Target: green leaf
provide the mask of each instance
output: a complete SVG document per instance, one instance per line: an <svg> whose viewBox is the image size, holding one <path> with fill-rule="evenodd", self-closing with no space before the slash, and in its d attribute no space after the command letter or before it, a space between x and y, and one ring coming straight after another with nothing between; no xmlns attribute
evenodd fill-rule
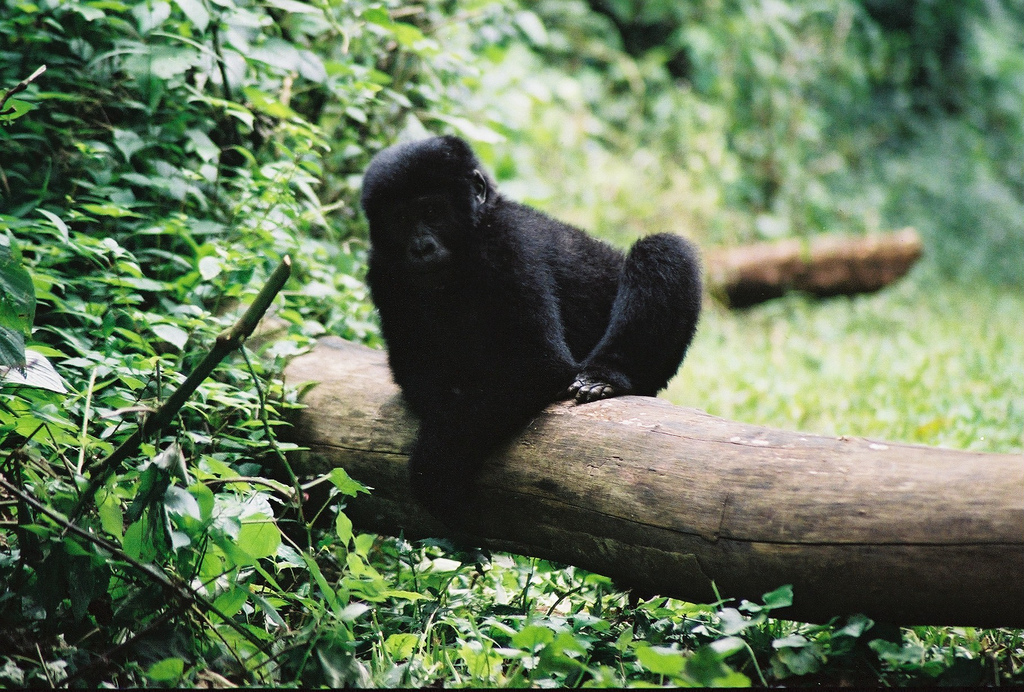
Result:
<svg viewBox="0 0 1024 692"><path fill-rule="evenodd" d="M549 628L538 625L528 625L514 635L511 640L512 645L518 648L528 651L533 652L553 641L555 637L554 632Z"/></svg>
<svg viewBox="0 0 1024 692"><path fill-rule="evenodd" d="M112 203L105 204L83 204L81 209L95 215L116 218L139 217L140 215L130 210Z"/></svg>
<svg viewBox="0 0 1024 692"><path fill-rule="evenodd" d="M637 659L643 667L652 673L661 675L676 676L680 674L686 664L686 659L682 652L672 648L646 645L639 647L636 651Z"/></svg>
<svg viewBox="0 0 1024 692"><path fill-rule="evenodd" d="M157 682L172 683L178 682L181 678L184 672L184 661L179 658L166 658L150 666L145 675L150 679Z"/></svg>
<svg viewBox="0 0 1024 692"><path fill-rule="evenodd" d="M399 633L388 636L384 643L385 650L394 660L404 660L410 658L415 651L419 641L419 636L409 633Z"/></svg>
<svg viewBox="0 0 1024 692"><path fill-rule="evenodd" d="M12 98L7 100L4 106L4 112L0 117L0 121L5 122L9 122L37 108L36 104Z"/></svg>
<svg viewBox="0 0 1024 692"><path fill-rule="evenodd" d="M28 334L34 320L36 301L32 276L24 267L9 235L0 234L0 365L13 366L21 366L25 364L25 352L24 335Z"/></svg>
<svg viewBox="0 0 1024 692"><path fill-rule="evenodd" d="M202 513L195 497L189 491L177 486L172 485L166 488L163 500L165 508L170 512L178 515L192 517L198 522L202 522Z"/></svg>
<svg viewBox="0 0 1024 692"><path fill-rule="evenodd" d="M194 497L200 510L200 518L204 523L209 521L212 517L213 510L215 505L215 498L213 493L208 486L202 483L195 483L187 489Z"/></svg>
<svg viewBox="0 0 1024 692"><path fill-rule="evenodd" d="M171 11L170 4L161 0L156 0L152 2L138 3L132 9L132 14L135 16L139 32L144 35L161 25L164 21L170 17Z"/></svg>
<svg viewBox="0 0 1024 692"><path fill-rule="evenodd" d="M250 595L248 588L243 586L235 586L221 594L214 600L213 605L227 617L231 617L237 613L242 607Z"/></svg>
<svg viewBox="0 0 1024 692"><path fill-rule="evenodd" d="M63 381L50 362L43 356L32 349L24 349L24 369L20 368L0 365L0 386L9 385L14 385L30 387L51 391L62 394L68 392Z"/></svg>
<svg viewBox="0 0 1024 692"><path fill-rule="evenodd" d="M328 475L330 480L337 490L343 494L354 497L359 493L369 493L369 489L366 486L351 478L343 468L338 467L333 469Z"/></svg>
<svg viewBox="0 0 1024 692"><path fill-rule="evenodd" d="M700 687L749 686L750 682L746 677L731 670L723 661L723 656L709 646L703 646L693 653L686 661L683 676Z"/></svg>
<svg viewBox="0 0 1024 692"><path fill-rule="evenodd" d="M107 533L115 537L123 543L124 537L124 518L120 499L112 493L108 492L98 507L98 512L102 529Z"/></svg>
<svg viewBox="0 0 1024 692"><path fill-rule="evenodd" d="M775 590L764 594L762 598L765 607L773 610L788 607L793 604L793 586L788 584L782 586Z"/></svg>
<svg viewBox="0 0 1024 692"><path fill-rule="evenodd" d="M797 648L780 648L776 653L776 658L787 670L796 675L807 675L817 672L821 666L818 648L805 640L805 645Z"/></svg>
<svg viewBox="0 0 1024 692"><path fill-rule="evenodd" d="M179 350L183 350L190 336L188 332L174 325L160 323L162 324L155 324L150 327L154 334L163 341L173 345Z"/></svg>
<svg viewBox="0 0 1024 692"><path fill-rule="evenodd" d="M133 154L147 146L145 142L135 131L115 128L113 131L113 140L116 147L122 154L126 162L129 162Z"/></svg>
<svg viewBox="0 0 1024 692"><path fill-rule="evenodd" d="M335 524L336 532L339 538L346 547L353 536L353 525L351 521L343 512L339 512Z"/></svg>
<svg viewBox="0 0 1024 692"><path fill-rule="evenodd" d="M204 32L209 24L210 20L210 15L201 0L175 0L176 3L189 20L200 33Z"/></svg>
<svg viewBox="0 0 1024 692"><path fill-rule="evenodd" d="M69 229L63 220L55 214L42 208L37 208L36 211L44 216L52 223L59 233L62 240L66 243L70 241Z"/></svg>
<svg viewBox="0 0 1024 692"><path fill-rule="evenodd" d="M252 515L244 520L237 539L237 545L253 559L260 559L269 557L275 554L277 549L281 542L281 533L276 524L267 516L258 513Z"/></svg>

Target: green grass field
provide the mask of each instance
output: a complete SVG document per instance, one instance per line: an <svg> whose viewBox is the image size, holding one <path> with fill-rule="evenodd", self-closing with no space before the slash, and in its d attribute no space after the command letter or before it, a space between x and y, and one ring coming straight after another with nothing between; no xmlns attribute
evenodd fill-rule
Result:
<svg viewBox="0 0 1024 692"><path fill-rule="evenodd" d="M715 304L708 305L684 366L663 395L675 403L739 421L820 434L859 436L989 452L1021 452L1024 446L1024 289L941 282L923 269L877 294L819 301L795 295L743 311L728 311Z"/></svg>

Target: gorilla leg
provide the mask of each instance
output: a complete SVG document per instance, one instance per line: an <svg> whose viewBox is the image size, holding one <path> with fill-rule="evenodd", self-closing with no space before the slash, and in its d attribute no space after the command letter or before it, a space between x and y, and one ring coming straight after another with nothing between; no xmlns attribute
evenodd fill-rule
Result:
<svg viewBox="0 0 1024 692"><path fill-rule="evenodd" d="M699 262L691 245L680 236L659 234L643 238L634 244L623 266L609 324L603 336L583 363L583 369L570 389L570 394L580 403L626 394L653 395L664 387L677 370L694 335L701 305L701 286Z"/></svg>

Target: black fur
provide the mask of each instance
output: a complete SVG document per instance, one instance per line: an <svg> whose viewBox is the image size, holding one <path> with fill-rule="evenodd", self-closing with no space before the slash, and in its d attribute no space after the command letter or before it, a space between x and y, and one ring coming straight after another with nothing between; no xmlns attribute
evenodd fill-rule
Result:
<svg viewBox="0 0 1024 692"><path fill-rule="evenodd" d="M438 137L385 149L374 158L364 176L362 204L370 224L371 249L368 282L379 313L393 375L421 426L411 459L411 479L416 497L436 514L450 517L467 493L474 471L485 456L527 424L535 414L557 398L573 397L579 403L625 394L654 395L676 373L695 331L701 303L699 264L693 247L679 236L664 234L638 240L627 255L577 229L500 196L466 143L455 137Z"/></svg>

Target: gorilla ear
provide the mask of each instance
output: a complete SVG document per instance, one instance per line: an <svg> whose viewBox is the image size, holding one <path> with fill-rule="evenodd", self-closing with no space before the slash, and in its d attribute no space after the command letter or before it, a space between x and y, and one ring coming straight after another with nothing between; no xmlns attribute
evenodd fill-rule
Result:
<svg viewBox="0 0 1024 692"><path fill-rule="evenodd" d="M476 201L479 205L483 205L487 201L488 195L488 184L486 178L477 168L473 170L474 179L473 183Z"/></svg>

